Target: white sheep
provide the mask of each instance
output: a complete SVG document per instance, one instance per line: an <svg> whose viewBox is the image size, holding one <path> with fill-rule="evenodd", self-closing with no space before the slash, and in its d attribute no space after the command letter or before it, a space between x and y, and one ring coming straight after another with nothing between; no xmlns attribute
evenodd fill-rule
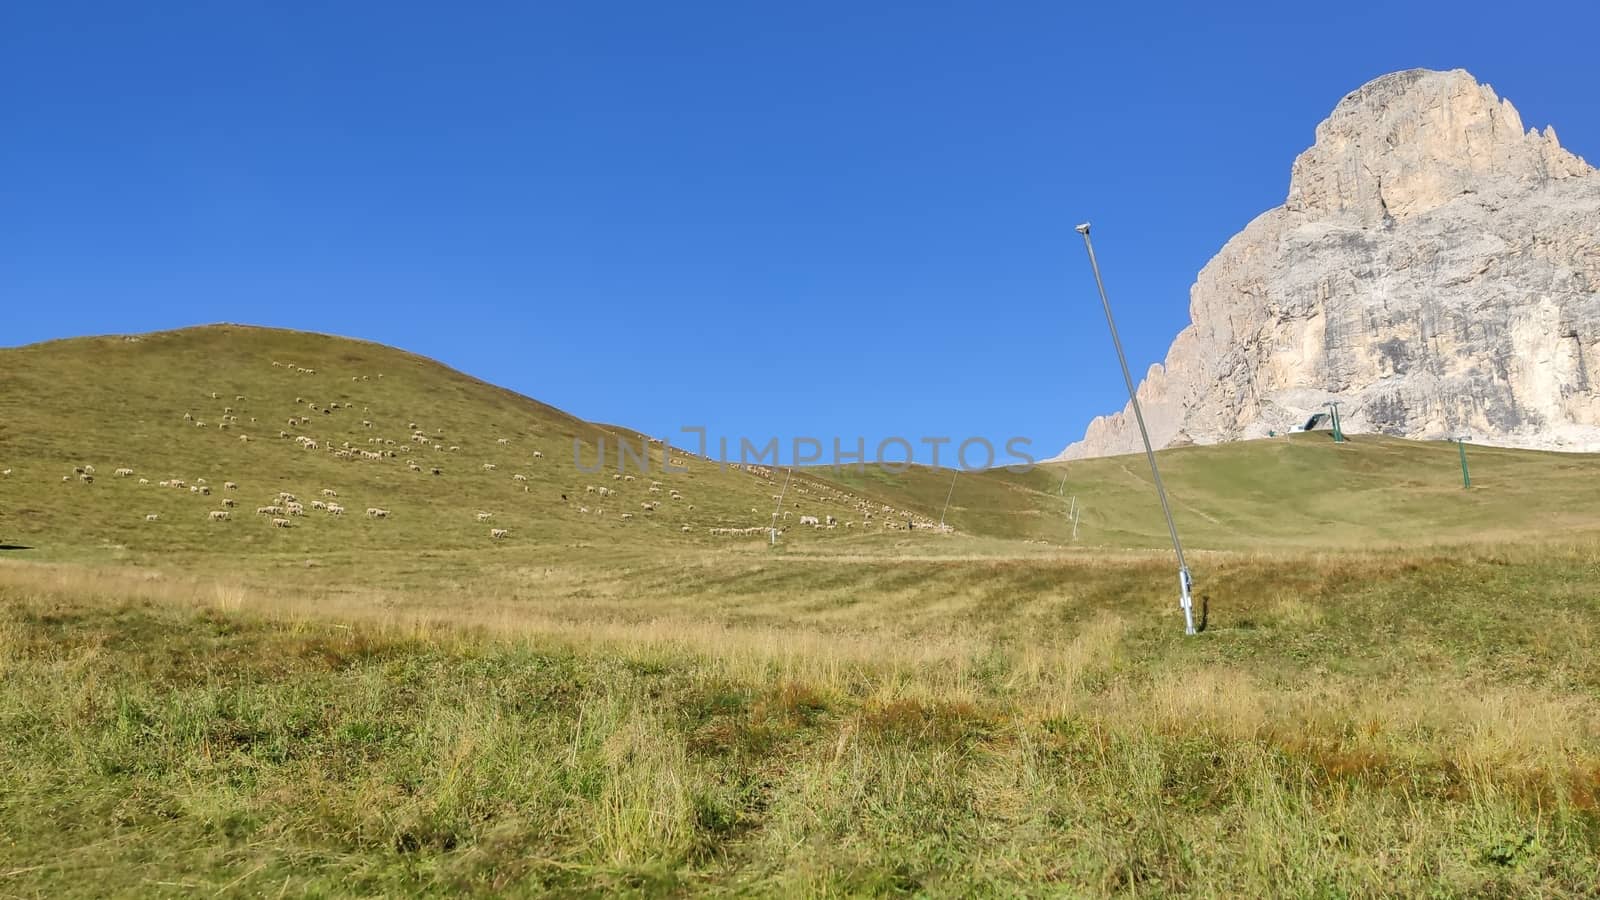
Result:
<svg viewBox="0 0 1600 900"><path fill-rule="evenodd" d="M271 521L272 526L276 528L290 528L291 524L288 519L280 518L273 518Z"/></svg>
<svg viewBox="0 0 1600 900"><path fill-rule="evenodd" d="M114 477L126 477L134 474L134 470L126 467L122 467L114 470Z"/></svg>
<svg viewBox="0 0 1600 900"><path fill-rule="evenodd" d="M387 518L390 511L384 508L371 507L366 510L368 516L374 518Z"/></svg>
<svg viewBox="0 0 1600 900"><path fill-rule="evenodd" d="M485 471L493 471L497 468L496 464L490 463L483 463L481 468Z"/></svg>
<svg viewBox="0 0 1600 900"><path fill-rule="evenodd" d="M331 498L336 498L338 495L337 490L325 488L320 490L320 494L324 497Z"/></svg>
<svg viewBox="0 0 1600 900"><path fill-rule="evenodd" d="M327 511L330 515L341 516L345 510L341 505L329 503L327 507Z"/></svg>
<svg viewBox="0 0 1600 900"><path fill-rule="evenodd" d="M503 445L507 445L510 443L509 439L503 437L497 439L497 443Z"/></svg>
<svg viewBox="0 0 1600 900"><path fill-rule="evenodd" d="M319 500L312 500L312 509L325 509L327 505L325 501Z"/></svg>
<svg viewBox="0 0 1600 900"><path fill-rule="evenodd" d="M230 513L226 510L217 510L209 512L209 519L212 521L223 521L229 519Z"/></svg>
<svg viewBox="0 0 1600 900"><path fill-rule="evenodd" d="M518 473L513 475L513 481L518 482L526 482L527 480L526 476L522 474Z"/></svg>
<svg viewBox="0 0 1600 900"><path fill-rule="evenodd" d="M159 515L154 513L145 515L145 521L150 522L154 522L159 519Z"/></svg>
<svg viewBox="0 0 1600 900"><path fill-rule="evenodd" d="M799 519L799 524L803 526L808 525L816 526L820 524L818 517L809 515L802 515Z"/></svg>
<svg viewBox="0 0 1600 900"><path fill-rule="evenodd" d="M533 453L533 458L538 459L544 458L542 451L535 450Z"/></svg>
<svg viewBox="0 0 1600 900"><path fill-rule="evenodd" d="M476 513L476 517L477 521L482 522L489 520L492 516L492 513L480 511Z"/></svg>
<svg viewBox="0 0 1600 900"><path fill-rule="evenodd" d="M230 481L224 481L224 490L238 490L239 487L237 483Z"/></svg>
<svg viewBox="0 0 1600 900"><path fill-rule="evenodd" d="M141 485L147 485L150 483L148 478L140 477L137 482Z"/></svg>
<svg viewBox="0 0 1600 900"><path fill-rule="evenodd" d="M505 538L509 533L507 529L501 528L493 528L490 532L491 538L496 540Z"/></svg>
<svg viewBox="0 0 1600 900"><path fill-rule="evenodd" d="M226 507L232 508L237 505L237 501L232 498L224 498L221 503Z"/></svg>

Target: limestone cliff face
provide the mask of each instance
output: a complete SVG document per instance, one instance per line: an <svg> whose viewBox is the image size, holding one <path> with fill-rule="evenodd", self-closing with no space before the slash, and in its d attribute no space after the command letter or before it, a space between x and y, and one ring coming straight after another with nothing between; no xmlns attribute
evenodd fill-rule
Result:
<svg viewBox="0 0 1600 900"><path fill-rule="evenodd" d="M1410 70L1381 77L1344 98L1316 131L1316 143L1294 162L1287 202L1255 219L1208 263L1191 289L1191 321L1138 390L1155 446L1226 441L1285 431L1331 401L1338 401L1346 428L1424 439L1468 432L1476 442L1551 449L1600 450L1600 173L1560 146L1553 129L1525 131L1515 108L1463 71ZM1062 458L1133 452L1141 448L1131 410L1097 418Z"/></svg>

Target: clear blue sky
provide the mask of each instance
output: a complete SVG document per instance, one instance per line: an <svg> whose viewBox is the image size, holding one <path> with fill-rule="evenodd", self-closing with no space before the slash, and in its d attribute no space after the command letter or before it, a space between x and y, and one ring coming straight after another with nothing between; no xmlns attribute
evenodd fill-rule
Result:
<svg viewBox="0 0 1600 900"><path fill-rule="evenodd" d="M63 3L6 3L0 24L0 345L229 320L360 336L420 352L586 417L664 434L695 424L726 435L775 436L1028 436L1048 456L1125 399L1074 223L1089 219L1136 371L1158 360L1187 318L1187 291L1196 272L1233 232L1285 197L1291 161L1338 98L1376 75L1406 67L1466 68L1517 104L1528 126L1553 123L1569 149L1600 159L1600 15L1590 3L1545 3L1528 12L1501 4L1304 4L862 3Z"/></svg>

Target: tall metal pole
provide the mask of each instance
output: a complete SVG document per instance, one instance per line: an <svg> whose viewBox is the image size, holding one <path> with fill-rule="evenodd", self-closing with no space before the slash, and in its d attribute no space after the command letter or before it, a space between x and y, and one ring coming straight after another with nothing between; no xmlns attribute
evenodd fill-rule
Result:
<svg viewBox="0 0 1600 900"><path fill-rule="evenodd" d="M772 519L772 524L770 530L770 543L775 546L777 531L777 526L779 514L783 500L786 495L787 487L792 476L792 468L789 468L786 479L780 493Z"/></svg>
<svg viewBox="0 0 1600 900"><path fill-rule="evenodd" d="M1340 403L1334 400L1323 405L1331 410L1331 424L1333 439L1335 443L1341 443L1345 441L1338 409Z"/></svg>
<svg viewBox="0 0 1600 900"><path fill-rule="evenodd" d="M956 480L959 474L958 468L953 475L951 484L944 507L941 512L940 526L941 530L945 525L945 517L953 492Z"/></svg>
<svg viewBox="0 0 1600 900"><path fill-rule="evenodd" d="M1460 463L1462 472L1463 488L1467 490L1471 488L1469 469L1464 447L1466 441L1471 437L1467 435L1462 435L1455 439L1457 444L1460 457Z"/></svg>
<svg viewBox="0 0 1600 900"><path fill-rule="evenodd" d="M1178 562L1180 581L1180 607L1184 614L1186 635L1196 634L1192 611L1192 579L1186 563L1178 534L1136 393L1136 388L1126 361L1090 238L1090 223L1084 223L1075 228L1083 237L1109 328L1152 473L1154 482Z"/></svg>

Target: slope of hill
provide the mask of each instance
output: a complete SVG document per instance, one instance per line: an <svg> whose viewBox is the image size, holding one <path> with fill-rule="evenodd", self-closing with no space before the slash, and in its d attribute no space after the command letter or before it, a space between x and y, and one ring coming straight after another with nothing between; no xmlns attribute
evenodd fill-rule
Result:
<svg viewBox="0 0 1600 900"><path fill-rule="evenodd" d="M1163 451L1158 455L1180 533L1188 546L1224 550L1349 548L1562 534L1600 528L1600 455L1530 451L1467 445L1472 490L1463 490L1457 445L1364 435L1336 445L1325 432L1210 446L1193 446ZM936 510L950 497L947 520L964 532L1091 547L1160 548L1169 545L1145 458L1139 454L1046 464L1026 474L997 470L956 476L952 492L950 472L915 469L899 476L879 471L840 479L905 506ZM1078 506L1078 538L1074 543L1068 511Z"/></svg>
<svg viewBox="0 0 1600 900"><path fill-rule="evenodd" d="M409 353L358 340L224 324L146 335L72 339L0 352L0 472L0 544L25 547L38 559L160 554L304 554L504 548L596 549L751 546L761 543L786 473L756 466L730 468L674 451L683 472L663 471L660 448L651 450L651 473L617 471L618 442L643 447L638 434L589 422ZM1197 549L1356 547L1600 528L1600 458L1471 447L1476 487L1462 491L1455 446L1362 436L1341 446L1318 434L1165 452L1162 461L1182 534ZM942 514L959 535L1093 548L1163 548L1167 539L1143 458L1132 456L1045 465L1027 473L810 469L797 470L784 503L785 549L905 550L947 537L931 527ZM306 515L256 514L258 507L282 506L281 491L298 497ZM835 529L800 527L806 514L839 521ZM225 522L210 519L229 499L236 502ZM1076 541L1066 511L1081 507ZM342 517L313 507L318 502L342 505ZM606 470L584 471L596 465L604 440ZM365 515L369 506L389 510L382 520ZM91 483L74 469L93 466Z"/></svg>
<svg viewBox="0 0 1600 900"><path fill-rule="evenodd" d="M639 435L590 423L418 356L371 343L321 335L229 324L144 335L74 339L0 351L0 470L10 470L1 483L0 542L36 548L44 555L95 550L303 553L321 549L396 550L486 546L492 528L504 528L506 546L631 541L662 543L755 540L761 535L712 533L712 529L749 529L771 521L773 473L720 467L682 453L673 457L688 472L664 472L660 448L652 449L648 475L632 460L619 472L619 441L639 451ZM802 514L845 518L854 514L848 503L797 493L788 505L793 522ZM307 515L255 514L257 508L278 505L281 491L298 497ZM237 502L226 521L210 520L227 499ZM344 506L341 517L312 507L318 501ZM390 511L382 520L364 515L370 506ZM604 441L606 470L583 471L597 466ZM272 528L272 518L288 519L289 528ZM74 470L93 466L91 482Z"/></svg>

